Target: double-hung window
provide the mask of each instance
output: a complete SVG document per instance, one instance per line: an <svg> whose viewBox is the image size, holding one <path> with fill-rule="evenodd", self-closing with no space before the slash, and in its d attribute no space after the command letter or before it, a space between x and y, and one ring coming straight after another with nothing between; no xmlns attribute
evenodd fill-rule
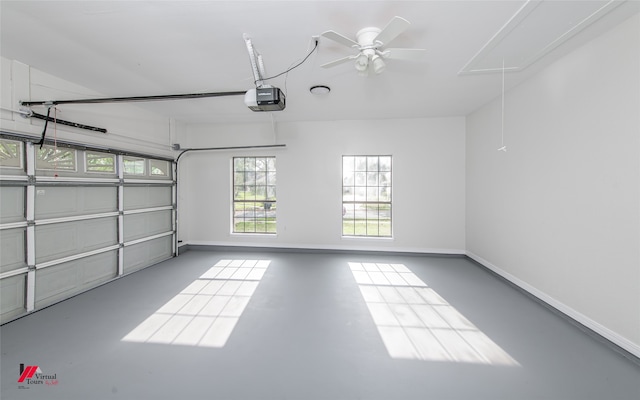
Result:
<svg viewBox="0 0 640 400"><path fill-rule="evenodd" d="M253 233L276 234L276 228L276 157L233 157L233 164L233 233Z"/></svg>
<svg viewBox="0 0 640 400"><path fill-rule="evenodd" d="M388 155L377 155L375 156L343 156L342 163L342 172L343 176L342 189L343 196L342 205L342 236L380 237L392 237L392 157Z"/></svg>

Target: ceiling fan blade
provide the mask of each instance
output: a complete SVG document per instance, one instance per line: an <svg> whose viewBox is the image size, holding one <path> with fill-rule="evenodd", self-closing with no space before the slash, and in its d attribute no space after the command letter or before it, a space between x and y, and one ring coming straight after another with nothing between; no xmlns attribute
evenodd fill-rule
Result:
<svg viewBox="0 0 640 400"><path fill-rule="evenodd" d="M373 41L380 41L384 45L386 45L402 33L409 27L410 23L406 19L396 16L385 26L385 27L377 36Z"/></svg>
<svg viewBox="0 0 640 400"><path fill-rule="evenodd" d="M336 42L348 47L359 46L358 43L350 39L345 36L334 31L329 30L321 34L321 35Z"/></svg>
<svg viewBox="0 0 640 400"><path fill-rule="evenodd" d="M352 56L348 56L350 57L346 57L339 59L335 60L331 62L321 65L322 68L329 68L345 63L354 59L356 57Z"/></svg>
<svg viewBox="0 0 640 400"><path fill-rule="evenodd" d="M385 50L382 54L384 58L414 61L421 61L426 53L427 49L421 49L399 48L390 48Z"/></svg>

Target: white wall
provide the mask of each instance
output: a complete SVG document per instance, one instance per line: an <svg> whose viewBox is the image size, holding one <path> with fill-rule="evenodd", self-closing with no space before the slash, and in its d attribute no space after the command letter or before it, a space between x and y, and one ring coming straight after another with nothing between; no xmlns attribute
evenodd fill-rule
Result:
<svg viewBox="0 0 640 400"><path fill-rule="evenodd" d="M464 194L465 134L464 117L433 119L278 123L274 129L270 123L247 125L189 125L184 139L188 147L235 146L286 143L286 149L189 153L180 162L180 204L181 220L179 236L183 243L198 244L270 246L277 247L385 250L427 252L464 253L464 234ZM393 239L341 238L342 205L341 200L341 156L351 154L371 155L391 154L393 158ZM278 203L277 236L231 234L231 158L238 155L275 155L277 162L277 199Z"/></svg>
<svg viewBox="0 0 640 400"><path fill-rule="evenodd" d="M640 16L636 16L561 59L505 96L505 135L506 153L496 151L501 141L501 109L500 98L467 117L466 187L466 213L467 217L466 245L469 255L506 276L617 343L640 356Z"/></svg>
<svg viewBox="0 0 640 400"><path fill-rule="evenodd" d="M58 139L161 156L175 156L170 147L176 126L168 118L147 111L135 105L127 104L90 104L86 105L59 105L56 118L78 123L107 129L107 134L69 127L58 124L54 130L54 124L50 123L47 130L47 138L53 139L55 130ZM6 110L20 110L19 101L57 100L107 97L88 89L48 74L28 65L2 57L0 61L0 85L1 91L0 104L3 109L0 113L0 130L20 133L40 137L44 126L44 120L24 118L18 114ZM33 106L33 111L46 116L48 110L43 106ZM51 116L55 115L52 109Z"/></svg>

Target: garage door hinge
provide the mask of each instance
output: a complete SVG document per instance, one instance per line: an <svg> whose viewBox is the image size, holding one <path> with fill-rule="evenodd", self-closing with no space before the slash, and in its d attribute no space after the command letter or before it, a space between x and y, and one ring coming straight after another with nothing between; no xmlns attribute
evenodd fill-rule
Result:
<svg viewBox="0 0 640 400"><path fill-rule="evenodd" d="M36 176L34 175L28 175L27 178L27 184L30 185L35 185L36 183Z"/></svg>
<svg viewBox="0 0 640 400"><path fill-rule="evenodd" d="M27 220L26 222L27 226L35 226L36 223L35 220Z"/></svg>
<svg viewBox="0 0 640 400"><path fill-rule="evenodd" d="M36 269L36 265L29 265L27 266L29 271L35 271Z"/></svg>

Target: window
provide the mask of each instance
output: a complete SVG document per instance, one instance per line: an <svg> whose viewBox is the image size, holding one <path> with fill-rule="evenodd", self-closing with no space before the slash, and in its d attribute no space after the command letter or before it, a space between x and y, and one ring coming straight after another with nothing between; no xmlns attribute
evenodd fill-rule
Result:
<svg viewBox="0 0 640 400"><path fill-rule="evenodd" d="M343 156L343 212L342 236L391 237L392 233L391 224L392 207L391 196L392 191L391 156Z"/></svg>
<svg viewBox="0 0 640 400"><path fill-rule="evenodd" d="M151 176L155 176L162 177L162 176L169 177L169 162L164 160L159 160L151 159L149 160L150 166L150 170Z"/></svg>
<svg viewBox="0 0 640 400"><path fill-rule="evenodd" d="M86 150L85 154L86 166L86 172L107 173L114 174L116 170L115 167L115 155L113 154L104 153Z"/></svg>
<svg viewBox="0 0 640 400"><path fill-rule="evenodd" d="M276 157L233 157L233 233L276 233Z"/></svg>
<svg viewBox="0 0 640 400"><path fill-rule="evenodd" d="M22 142L18 141L14 141L2 139L0 142L0 166L4 167L15 168L22 168Z"/></svg>
<svg viewBox="0 0 640 400"><path fill-rule="evenodd" d="M145 175L145 158L129 157L123 157L124 171L124 175Z"/></svg>
<svg viewBox="0 0 640 400"><path fill-rule="evenodd" d="M62 148L46 145L37 149L36 168L42 170L65 170L76 171L76 151L68 148Z"/></svg>

